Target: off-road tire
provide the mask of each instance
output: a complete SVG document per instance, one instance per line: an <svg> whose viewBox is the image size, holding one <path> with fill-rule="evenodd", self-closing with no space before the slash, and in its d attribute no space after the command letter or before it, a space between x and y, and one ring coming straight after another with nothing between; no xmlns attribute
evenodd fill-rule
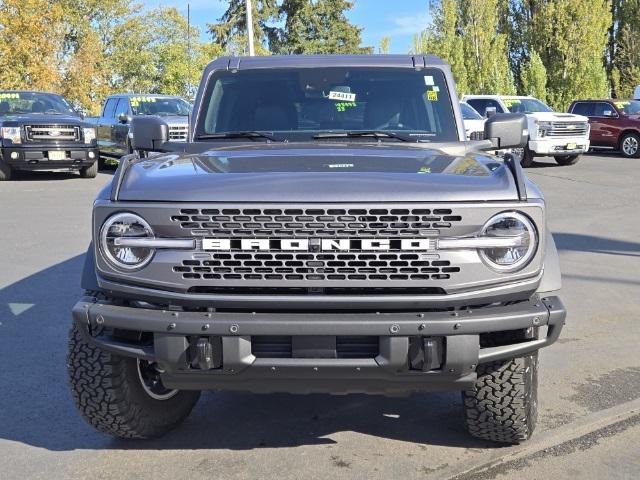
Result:
<svg viewBox="0 0 640 480"><path fill-rule="evenodd" d="M95 178L97 175L99 167L99 160L97 160L91 165L86 167L82 167L79 171L80 176L83 178Z"/></svg>
<svg viewBox="0 0 640 480"><path fill-rule="evenodd" d="M478 378L473 388L462 393L467 428L470 434L481 439L497 442L514 444L527 440L533 433L537 418L537 381L538 358L537 353L505 361L497 361L478 365L477 370Z"/></svg>
<svg viewBox="0 0 640 480"><path fill-rule="evenodd" d="M521 166L524 168L528 168L533 166L534 162L534 153L527 147L525 147L521 158Z"/></svg>
<svg viewBox="0 0 640 480"><path fill-rule="evenodd" d="M563 166L568 166L576 164L579 160L581 155L562 155L560 156L555 156L554 158L557 164Z"/></svg>
<svg viewBox="0 0 640 480"><path fill-rule="evenodd" d="M0 181L4 181L11 180L13 173L13 169L11 166L0 161Z"/></svg>
<svg viewBox="0 0 640 480"><path fill-rule="evenodd" d="M633 133L627 133L621 137L619 146L620 152L624 157L629 158L640 158L640 135ZM627 151L624 146L625 146L625 141L630 141L635 142L636 148L635 152L630 151L632 150Z"/></svg>
<svg viewBox="0 0 640 480"><path fill-rule="evenodd" d="M75 324L71 329L69 336L68 370L72 392L77 407L86 421L99 431L121 438L144 439L159 437L178 426L189 414L197 402L200 395L200 391L180 391L172 397L165 400L157 400L148 395L143 388L137 372L137 360L121 356L105 351L86 342Z"/></svg>

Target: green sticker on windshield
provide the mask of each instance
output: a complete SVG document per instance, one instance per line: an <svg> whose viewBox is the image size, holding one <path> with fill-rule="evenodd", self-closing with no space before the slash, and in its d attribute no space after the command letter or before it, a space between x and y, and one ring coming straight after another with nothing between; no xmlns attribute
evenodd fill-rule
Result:
<svg viewBox="0 0 640 480"><path fill-rule="evenodd" d="M339 102L335 104L337 112L343 112L347 109L349 108L353 108L357 106L357 102Z"/></svg>
<svg viewBox="0 0 640 480"><path fill-rule="evenodd" d="M12 99L10 98L16 99L20 98L19 94L17 93L0 93L0 99Z"/></svg>
<svg viewBox="0 0 640 480"><path fill-rule="evenodd" d="M623 109L628 106L629 106L631 102L625 101L627 102L616 102L614 103L617 108L622 110Z"/></svg>
<svg viewBox="0 0 640 480"><path fill-rule="evenodd" d="M438 92L434 90L430 90L428 91L427 92L427 100L432 102L438 100Z"/></svg>
<svg viewBox="0 0 640 480"><path fill-rule="evenodd" d="M519 99L503 99L504 104L508 107L510 107L513 105L521 104L521 100Z"/></svg>
<svg viewBox="0 0 640 480"><path fill-rule="evenodd" d="M419 169L418 173L428 174L431 173L431 168L427 166L423 166Z"/></svg>

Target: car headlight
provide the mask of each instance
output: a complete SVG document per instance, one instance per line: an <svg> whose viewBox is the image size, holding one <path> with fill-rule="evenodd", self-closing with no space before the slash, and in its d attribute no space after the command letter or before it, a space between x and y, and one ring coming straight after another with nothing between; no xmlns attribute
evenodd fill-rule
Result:
<svg viewBox="0 0 640 480"><path fill-rule="evenodd" d="M130 271L142 268L152 259L155 250L147 246L138 246L130 239L138 239L153 238L154 234L148 223L141 217L132 213L118 213L108 218L101 227L100 234L100 247L103 255L111 265L118 269Z"/></svg>
<svg viewBox="0 0 640 480"><path fill-rule="evenodd" d="M493 270L503 273L513 272L524 268L531 260L535 254L538 243L538 237L535 227L529 218L522 214L515 212L505 212L492 217L483 227L481 236L485 238L499 238L505 242L505 246L480 249L479 254L483 261Z"/></svg>
<svg viewBox="0 0 640 480"><path fill-rule="evenodd" d="M83 128L83 134L84 142L85 144L89 144L93 142L96 138L96 129L92 127L88 128Z"/></svg>
<svg viewBox="0 0 640 480"><path fill-rule="evenodd" d="M1 131L1 137L8 140L11 140L13 144L20 144L22 139L21 138L21 127L2 127L0 131Z"/></svg>
<svg viewBox="0 0 640 480"><path fill-rule="evenodd" d="M552 129L552 122L548 122L540 121L541 122L536 122L538 135L539 137L543 137L547 136Z"/></svg>

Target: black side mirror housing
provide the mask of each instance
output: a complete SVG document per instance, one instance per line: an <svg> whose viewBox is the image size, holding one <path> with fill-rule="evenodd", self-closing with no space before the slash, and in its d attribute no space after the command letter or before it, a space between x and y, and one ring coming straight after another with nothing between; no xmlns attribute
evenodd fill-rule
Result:
<svg viewBox="0 0 640 480"><path fill-rule="evenodd" d="M484 131L484 138L491 141L492 146L488 149L523 148L527 146L529 135L526 116L524 114L504 113L506 114L496 114L492 116L485 122Z"/></svg>
<svg viewBox="0 0 640 480"><path fill-rule="evenodd" d="M161 118L153 116L135 116L131 121L131 127L132 139L131 143L134 150L151 151L163 151L164 144L168 142L168 126Z"/></svg>
<svg viewBox="0 0 640 480"><path fill-rule="evenodd" d="M132 117L125 113L121 113L118 117L118 121L123 124L131 123Z"/></svg>

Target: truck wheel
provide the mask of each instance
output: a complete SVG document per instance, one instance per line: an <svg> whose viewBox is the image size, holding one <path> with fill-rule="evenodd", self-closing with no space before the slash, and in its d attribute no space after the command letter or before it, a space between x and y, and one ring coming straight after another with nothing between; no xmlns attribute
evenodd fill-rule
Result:
<svg viewBox="0 0 640 480"><path fill-rule="evenodd" d="M620 140L620 150L623 155L628 158L640 158L640 135L633 133L626 133Z"/></svg>
<svg viewBox="0 0 640 480"><path fill-rule="evenodd" d="M534 155L532 151L527 147L525 147L521 158L521 165L523 168L527 168L533 166L534 160Z"/></svg>
<svg viewBox="0 0 640 480"><path fill-rule="evenodd" d="M13 170L11 166L7 164L5 164L0 161L0 181L4 181L9 180L11 179L13 174Z"/></svg>
<svg viewBox="0 0 640 480"><path fill-rule="evenodd" d="M86 167L82 167L79 171L81 177L84 178L95 178L97 175L99 166L98 165L99 161L97 160L91 165Z"/></svg>
<svg viewBox="0 0 640 480"><path fill-rule="evenodd" d="M157 371L153 364L133 358L124 357L105 351L86 342L75 324L70 331L68 361L68 370L72 392L77 407L86 421L98 430L122 438L147 439L161 436L178 426L189 414L197 402L200 395L200 391L182 391L166 389L162 384Z"/></svg>
<svg viewBox="0 0 640 480"><path fill-rule="evenodd" d="M465 411L467 428L470 434L481 439L512 444L527 440L532 435L537 419L537 376L538 360L537 353L505 361L498 361L479 365L477 369L478 378L473 389L462 392Z"/></svg>
<svg viewBox="0 0 640 480"><path fill-rule="evenodd" d="M580 155L565 155L561 156L555 156L555 161L559 164L557 165L566 166L573 165L577 163L580 158Z"/></svg>

